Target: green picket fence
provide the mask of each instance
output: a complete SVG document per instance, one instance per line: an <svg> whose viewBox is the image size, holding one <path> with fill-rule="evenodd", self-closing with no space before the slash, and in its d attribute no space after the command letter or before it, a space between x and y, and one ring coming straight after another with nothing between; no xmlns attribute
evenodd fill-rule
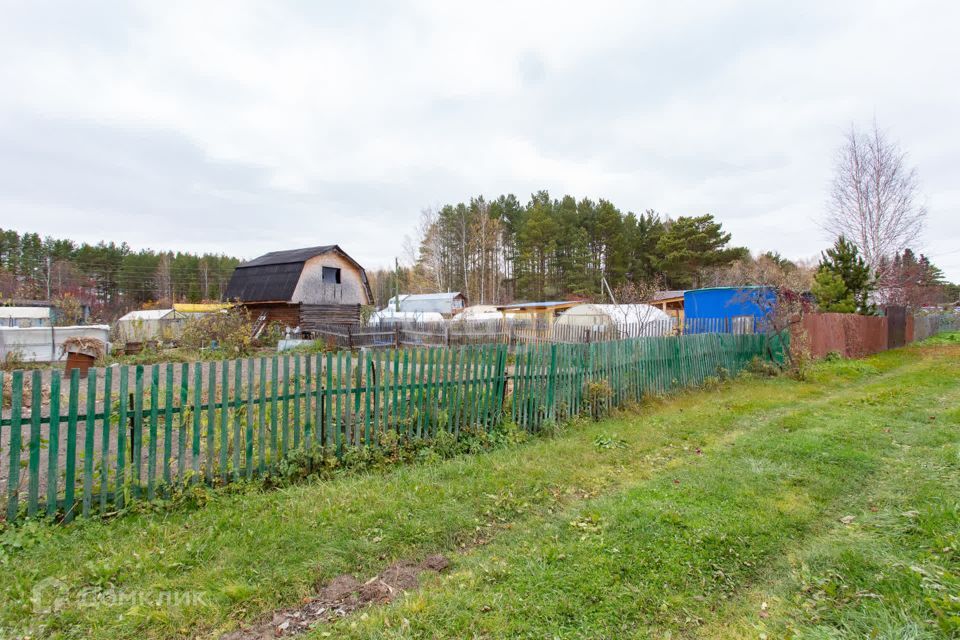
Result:
<svg viewBox="0 0 960 640"><path fill-rule="evenodd" d="M743 335L713 333L666 337L646 337L590 344L541 344L518 347L512 394L512 417L517 424L531 430L539 429L544 422L561 421L570 416L585 413L596 416L604 414L611 408L640 400L646 394L662 395L679 388L701 385L708 377L737 374L757 356L782 361L783 352L776 339L760 334Z"/></svg>
<svg viewBox="0 0 960 640"><path fill-rule="evenodd" d="M722 367L734 374L755 356L769 353L767 338L759 335L702 335L636 339L592 344L548 344L520 346L510 366L507 345L496 345L279 356L226 361L92 369L84 380L74 371L65 380L57 370L48 373L15 371L7 375L12 395L0 424L0 495L5 495L7 521L42 513L65 518L111 513L132 500L161 498L173 487L193 483L219 484L271 474L284 456L303 447L323 446L341 455L348 447L376 444L387 430L405 438L431 438L442 429L457 434L462 427L491 429L500 423L508 405L511 417L520 427L535 431L548 421L560 421L585 411L596 415L648 393L665 393L675 387L699 384Z"/></svg>
<svg viewBox="0 0 960 640"><path fill-rule="evenodd" d="M0 465L0 486L6 491L6 518L11 521L22 515L63 513L65 518L113 511L132 499L161 497L172 485L196 482L218 484L271 473L278 461L294 449L319 445L341 452L347 447L376 443L382 431L391 430L408 437L431 437L440 429L458 430L463 424L493 426L500 415L498 391L505 387L506 346L494 345L456 349L412 349L351 354L347 352L198 363L91 369L83 381L75 370L66 382L57 370L49 374L49 393L39 371L9 373L12 392L9 415L0 422L0 446L4 464ZM66 406L61 407L61 384L68 383Z"/></svg>

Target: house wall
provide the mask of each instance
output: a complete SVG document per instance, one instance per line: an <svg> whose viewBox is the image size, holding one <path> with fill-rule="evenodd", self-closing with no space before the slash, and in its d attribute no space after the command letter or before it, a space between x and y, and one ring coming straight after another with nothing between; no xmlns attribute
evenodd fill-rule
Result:
<svg viewBox="0 0 960 640"><path fill-rule="evenodd" d="M248 310L253 321L265 314L267 323L277 323L285 327L293 328L299 327L306 332L312 332L333 325L357 324L360 320L360 305L271 303L248 303L243 306Z"/></svg>
<svg viewBox="0 0 960 640"><path fill-rule="evenodd" d="M360 323L360 305L332 304L301 304L300 309L300 328L306 332L312 332L335 325L352 325Z"/></svg>
<svg viewBox="0 0 960 640"><path fill-rule="evenodd" d="M308 259L305 263L301 275L290 302L309 304L332 304L363 305L370 304L359 269L351 262L334 251ZM323 282L322 271L323 266L341 269L341 283L337 285Z"/></svg>
<svg viewBox="0 0 960 640"><path fill-rule="evenodd" d="M266 316L265 320L268 324L276 322L286 327L294 328L300 324L300 304L276 303L245 303L243 306L247 309L250 314L252 320L256 321L261 314Z"/></svg>

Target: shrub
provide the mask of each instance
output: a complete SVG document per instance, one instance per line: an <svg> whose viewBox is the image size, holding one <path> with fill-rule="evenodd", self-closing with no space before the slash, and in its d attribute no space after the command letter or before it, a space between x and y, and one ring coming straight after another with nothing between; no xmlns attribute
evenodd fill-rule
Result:
<svg viewBox="0 0 960 640"><path fill-rule="evenodd" d="M2 361L0 361L0 370L11 371L18 369L23 369L26 367L26 363L23 352L19 347L14 347L7 352Z"/></svg>
<svg viewBox="0 0 960 640"><path fill-rule="evenodd" d="M80 323L83 317L83 309L78 299L71 294L67 293L54 301L54 306L57 312L57 325L64 326L76 325Z"/></svg>
<svg viewBox="0 0 960 640"><path fill-rule="evenodd" d="M702 388L708 390L715 390L720 387L721 383L721 378L714 376L706 376L703 381Z"/></svg>
<svg viewBox="0 0 960 640"><path fill-rule="evenodd" d="M610 404L612 397L612 389L608 380L597 380L588 382L585 387L585 410L594 420L598 420L604 416L609 412Z"/></svg>
<svg viewBox="0 0 960 640"><path fill-rule="evenodd" d="M225 350L231 357L251 354L253 346L253 334L254 326L249 314L246 310L239 307L224 311L202 315L188 319L184 327L182 337L182 343L187 346L199 349L211 347L215 343L218 349Z"/></svg>
<svg viewBox="0 0 960 640"><path fill-rule="evenodd" d="M760 356L753 356L745 370L756 376L765 377L775 377L781 374L781 369L769 360Z"/></svg>
<svg viewBox="0 0 960 640"><path fill-rule="evenodd" d="M260 335L257 339L258 343L264 347L275 348L284 336L284 327L280 322L273 321L268 323Z"/></svg>

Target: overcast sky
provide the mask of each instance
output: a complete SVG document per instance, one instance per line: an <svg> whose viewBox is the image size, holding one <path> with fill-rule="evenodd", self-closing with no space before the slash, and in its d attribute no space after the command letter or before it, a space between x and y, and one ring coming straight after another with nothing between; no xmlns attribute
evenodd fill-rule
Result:
<svg viewBox="0 0 960 640"><path fill-rule="evenodd" d="M653 209L672 216L714 213L739 243L796 258L813 258L829 241L820 229L836 149L851 122L868 127L874 117L902 145L919 171L929 213L923 248L953 281L960 281L960 87L958 75L960 6L953 2L605 2L384 2L174 1L131 2L0 0L0 227L90 241L128 241L133 247L221 252L249 258L270 250L337 242L369 268L391 263L424 207L511 192L525 202L534 190L611 200L624 211Z"/></svg>

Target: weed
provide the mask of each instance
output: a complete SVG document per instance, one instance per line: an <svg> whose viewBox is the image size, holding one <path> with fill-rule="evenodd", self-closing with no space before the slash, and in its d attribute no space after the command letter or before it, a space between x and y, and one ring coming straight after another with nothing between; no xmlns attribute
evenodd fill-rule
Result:
<svg viewBox="0 0 960 640"><path fill-rule="evenodd" d="M601 434L594 438L593 443L594 447L598 450L607 450L624 449L628 447L628 444L626 440L617 437L616 434L611 435Z"/></svg>
<svg viewBox="0 0 960 640"><path fill-rule="evenodd" d="M613 392L609 381L605 380L595 380L586 382L584 396L584 407L586 414L593 418L594 420L598 420L607 415L610 411Z"/></svg>
<svg viewBox="0 0 960 640"><path fill-rule="evenodd" d="M745 370L754 375L760 377L775 377L781 375L781 370L776 364L765 358L758 356L754 356L750 361Z"/></svg>
<svg viewBox="0 0 960 640"><path fill-rule="evenodd" d="M20 369L24 369L27 365L22 349L18 347L12 347L7 352L2 360L0 360L0 370L9 371Z"/></svg>

